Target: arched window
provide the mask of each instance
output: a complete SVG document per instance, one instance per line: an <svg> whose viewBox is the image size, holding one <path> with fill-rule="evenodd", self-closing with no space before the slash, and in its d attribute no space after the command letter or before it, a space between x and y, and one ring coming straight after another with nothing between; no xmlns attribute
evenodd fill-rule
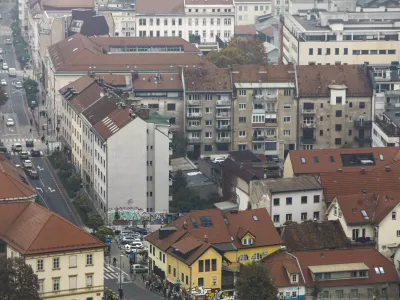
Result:
<svg viewBox="0 0 400 300"><path fill-rule="evenodd" d="M256 253L252 255L251 259L254 260L258 260L262 259L262 254L260 253Z"/></svg>
<svg viewBox="0 0 400 300"><path fill-rule="evenodd" d="M243 261L247 261L248 259L248 255L244 254L240 255L238 258L238 262Z"/></svg>

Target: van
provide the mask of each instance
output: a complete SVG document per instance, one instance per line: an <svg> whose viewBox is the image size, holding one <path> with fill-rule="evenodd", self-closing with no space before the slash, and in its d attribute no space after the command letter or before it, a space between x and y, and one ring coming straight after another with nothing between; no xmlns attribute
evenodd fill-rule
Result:
<svg viewBox="0 0 400 300"><path fill-rule="evenodd" d="M14 68L9 68L8 73L9 77L16 77L16 69Z"/></svg>

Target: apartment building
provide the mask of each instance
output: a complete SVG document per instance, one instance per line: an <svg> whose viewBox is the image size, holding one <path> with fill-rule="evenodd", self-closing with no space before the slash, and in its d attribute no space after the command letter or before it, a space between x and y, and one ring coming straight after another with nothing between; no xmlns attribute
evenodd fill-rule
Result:
<svg viewBox="0 0 400 300"><path fill-rule="evenodd" d="M23 257L26 264L30 265L39 282L38 291L41 299L70 299L85 300L89 299L98 300L102 299L104 288L104 250L105 244L98 240L88 233L40 205L30 202L0 203L0 218L2 222L0 229L0 257Z"/></svg>
<svg viewBox="0 0 400 300"><path fill-rule="evenodd" d="M371 144L372 110L373 91L365 70L360 66L335 65L331 66L297 66L298 82L298 140L301 149L353 147L367 147Z"/></svg>
<svg viewBox="0 0 400 300"><path fill-rule="evenodd" d="M137 72L180 73L183 64L194 68L212 66L209 62L202 59L198 54L198 49L186 41L177 37L150 38L118 37L87 37L78 33L71 37L49 47L47 55L50 59L45 60L44 82L47 93L47 109L53 116L53 121L60 117L61 103L61 97L58 90L90 72L100 76L106 74L122 74L131 75Z"/></svg>
<svg viewBox="0 0 400 300"><path fill-rule="evenodd" d="M389 64L393 61L399 61L399 35L400 25L396 20L399 14L395 12L329 12L325 10L299 10L297 14L293 15L286 13L282 15L283 35L281 51L284 64L291 63L299 65L318 64L326 65L343 64L362 64L366 62L373 64ZM379 27L377 22L379 19Z"/></svg>
<svg viewBox="0 0 400 300"><path fill-rule="evenodd" d="M168 119L156 113L150 113L147 107L129 108L125 102L99 81L87 75L72 83L60 90L63 99L62 106L61 137L63 145L72 152L71 161L80 171L82 178L89 190L96 206L105 214L109 208L133 206L139 207L148 211L168 211L169 167L169 126Z"/></svg>
<svg viewBox="0 0 400 300"><path fill-rule="evenodd" d="M296 149L297 100L295 101L296 92L295 77L295 71L293 66L278 65L274 66L257 66L253 65L241 66L232 66L232 81L234 85L235 98L233 108L233 150L251 150L255 153L269 155L277 155L282 159L286 151Z"/></svg>
<svg viewBox="0 0 400 300"><path fill-rule="evenodd" d="M161 3L155 0L138 0L136 3L136 36L153 36L157 37L164 36L178 36L188 41L192 39L197 43L211 43L215 42L217 37L224 41L229 41L234 34L235 14L233 0L223 1L212 1L204 0L200 1L188 0L174 0L169 2Z"/></svg>
<svg viewBox="0 0 400 300"><path fill-rule="evenodd" d="M273 9L271 1L259 0L234 0L235 12L235 19L236 25L252 25L258 23L258 18L271 14Z"/></svg>
<svg viewBox="0 0 400 300"><path fill-rule="evenodd" d="M230 74L227 69L207 68L196 69L184 68L182 71L182 77L184 81L184 93L185 113L184 117L185 123L184 130L188 140L189 150L197 157L201 155L208 156L211 154L226 153L232 149L232 90Z"/></svg>

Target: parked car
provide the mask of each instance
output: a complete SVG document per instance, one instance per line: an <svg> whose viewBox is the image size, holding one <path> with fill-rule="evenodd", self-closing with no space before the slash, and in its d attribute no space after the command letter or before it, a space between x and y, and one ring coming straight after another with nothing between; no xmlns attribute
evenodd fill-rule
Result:
<svg viewBox="0 0 400 300"><path fill-rule="evenodd" d="M6 38L5 43L7 45L11 45L12 43L11 39L10 38Z"/></svg>
<svg viewBox="0 0 400 300"><path fill-rule="evenodd" d="M213 161L215 163L220 163L224 162L225 158L223 157L216 157L218 158L214 158Z"/></svg>
<svg viewBox="0 0 400 300"><path fill-rule="evenodd" d="M28 139L27 141L26 139L26 147L34 147L34 141L32 139Z"/></svg>
<svg viewBox="0 0 400 300"><path fill-rule="evenodd" d="M19 153L21 154L19 155L21 160L29 159L29 153L27 151L23 151Z"/></svg>
<svg viewBox="0 0 400 300"><path fill-rule="evenodd" d="M2 69L4 70L8 70L8 64L4 62L2 65Z"/></svg>
<svg viewBox="0 0 400 300"><path fill-rule="evenodd" d="M22 88L23 86L21 82L19 81L15 83L15 88Z"/></svg>
<svg viewBox="0 0 400 300"><path fill-rule="evenodd" d="M23 162L23 166L26 168L32 168L33 166L32 162L29 160L24 160Z"/></svg>
<svg viewBox="0 0 400 300"><path fill-rule="evenodd" d="M0 54L3 54L3 50L4 49L0 48Z"/></svg>
<svg viewBox="0 0 400 300"><path fill-rule="evenodd" d="M36 149L32 149L30 152L32 157L41 157L41 153L40 151Z"/></svg>
<svg viewBox="0 0 400 300"><path fill-rule="evenodd" d="M11 127L15 125L14 121L12 120L14 119L8 118L6 122L6 126Z"/></svg>
<svg viewBox="0 0 400 300"><path fill-rule="evenodd" d="M1 86L7 86L7 81L4 79L2 79L1 82Z"/></svg>
<svg viewBox="0 0 400 300"><path fill-rule="evenodd" d="M143 265L138 264L135 264L131 265L131 273L135 272L136 273L147 273L148 271L148 267Z"/></svg>
<svg viewBox="0 0 400 300"><path fill-rule="evenodd" d="M39 175L37 171L32 169L28 169L30 168L26 169L25 168L25 173L32 179L38 179L39 177Z"/></svg>
<svg viewBox="0 0 400 300"><path fill-rule="evenodd" d="M16 143L12 145L12 151L14 151L18 152L22 151L22 145L20 143Z"/></svg>

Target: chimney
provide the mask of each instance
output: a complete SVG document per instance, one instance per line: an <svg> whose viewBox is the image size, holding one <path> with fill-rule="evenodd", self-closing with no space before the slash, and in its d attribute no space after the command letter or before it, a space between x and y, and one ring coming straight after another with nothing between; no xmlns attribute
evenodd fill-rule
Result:
<svg viewBox="0 0 400 300"><path fill-rule="evenodd" d="M187 227L187 223L185 220L182 227L184 227L182 228L186 230L188 226Z"/></svg>
<svg viewBox="0 0 400 300"><path fill-rule="evenodd" d="M360 174L361 173L363 175L367 174L366 173L366 169L365 168L361 168Z"/></svg>
<svg viewBox="0 0 400 300"><path fill-rule="evenodd" d="M390 166L386 166L385 168L386 172L391 172L391 167Z"/></svg>
<svg viewBox="0 0 400 300"><path fill-rule="evenodd" d="M139 111L139 116L143 119L148 119L149 117L149 108L145 107L143 108L142 106Z"/></svg>
<svg viewBox="0 0 400 300"><path fill-rule="evenodd" d="M208 242L208 236L206 235L204 235L204 240L207 244Z"/></svg>

